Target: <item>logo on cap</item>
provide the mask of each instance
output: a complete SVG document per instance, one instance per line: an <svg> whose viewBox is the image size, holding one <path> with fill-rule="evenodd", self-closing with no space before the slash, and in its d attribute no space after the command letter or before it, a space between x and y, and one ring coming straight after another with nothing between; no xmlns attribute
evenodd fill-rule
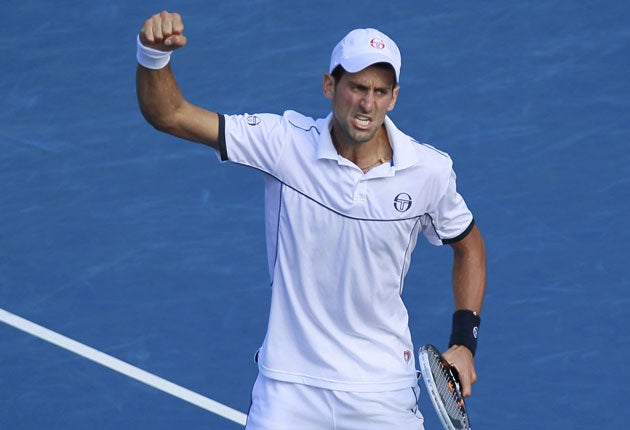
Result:
<svg viewBox="0 0 630 430"><path fill-rule="evenodd" d="M376 49L383 50L381 49L385 49L385 44L383 40L379 38L372 38L370 41L370 46L371 46Z"/></svg>

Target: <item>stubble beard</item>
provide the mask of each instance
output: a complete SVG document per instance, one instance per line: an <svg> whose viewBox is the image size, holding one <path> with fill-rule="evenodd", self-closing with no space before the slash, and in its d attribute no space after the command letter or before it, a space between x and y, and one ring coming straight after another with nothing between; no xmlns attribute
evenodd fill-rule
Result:
<svg viewBox="0 0 630 430"><path fill-rule="evenodd" d="M343 124L339 121L333 121L333 135L337 140L342 139L342 141L336 143L341 143L347 145L361 145L371 140L378 133L378 127L370 130L358 130L353 126L352 121Z"/></svg>

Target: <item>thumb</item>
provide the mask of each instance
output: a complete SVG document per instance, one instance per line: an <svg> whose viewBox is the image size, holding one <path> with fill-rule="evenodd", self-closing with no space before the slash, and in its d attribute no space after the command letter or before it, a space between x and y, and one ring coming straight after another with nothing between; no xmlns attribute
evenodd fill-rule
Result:
<svg viewBox="0 0 630 430"><path fill-rule="evenodd" d="M181 48L185 46L187 42L187 37L182 34L175 34L167 37L164 41L164 43L166 50L175 50Z"/></svg>

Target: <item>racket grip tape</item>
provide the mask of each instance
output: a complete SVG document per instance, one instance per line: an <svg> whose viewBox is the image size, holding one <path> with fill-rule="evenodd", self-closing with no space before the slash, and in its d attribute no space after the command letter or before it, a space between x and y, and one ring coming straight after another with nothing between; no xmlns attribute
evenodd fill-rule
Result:
<svg viewBox="0 0 630 430"><path fill-rule="evenodd" d="M449 342L449 347L456 345L462 345L468 348L474 356L477 348L477 341L480 322L480 317L476 312L468 310L458 310L454 312L452 319L452 330Z"/></svg>

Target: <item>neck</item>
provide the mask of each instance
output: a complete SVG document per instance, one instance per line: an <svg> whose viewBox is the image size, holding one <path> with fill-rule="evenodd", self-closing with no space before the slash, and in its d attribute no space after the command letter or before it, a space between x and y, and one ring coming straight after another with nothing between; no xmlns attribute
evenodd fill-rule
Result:
<svg viewBox="0 0 630 430"><path fill-rule="evenodd" d="M391 161L393 155L393 151L389 143L389 140L385 129L382 127L370 141L362 142L344 142L336 136L334 128L331 132L333 144L339 155L347 159L355 164L365 173L371 169L383 163Z"/></svg>

